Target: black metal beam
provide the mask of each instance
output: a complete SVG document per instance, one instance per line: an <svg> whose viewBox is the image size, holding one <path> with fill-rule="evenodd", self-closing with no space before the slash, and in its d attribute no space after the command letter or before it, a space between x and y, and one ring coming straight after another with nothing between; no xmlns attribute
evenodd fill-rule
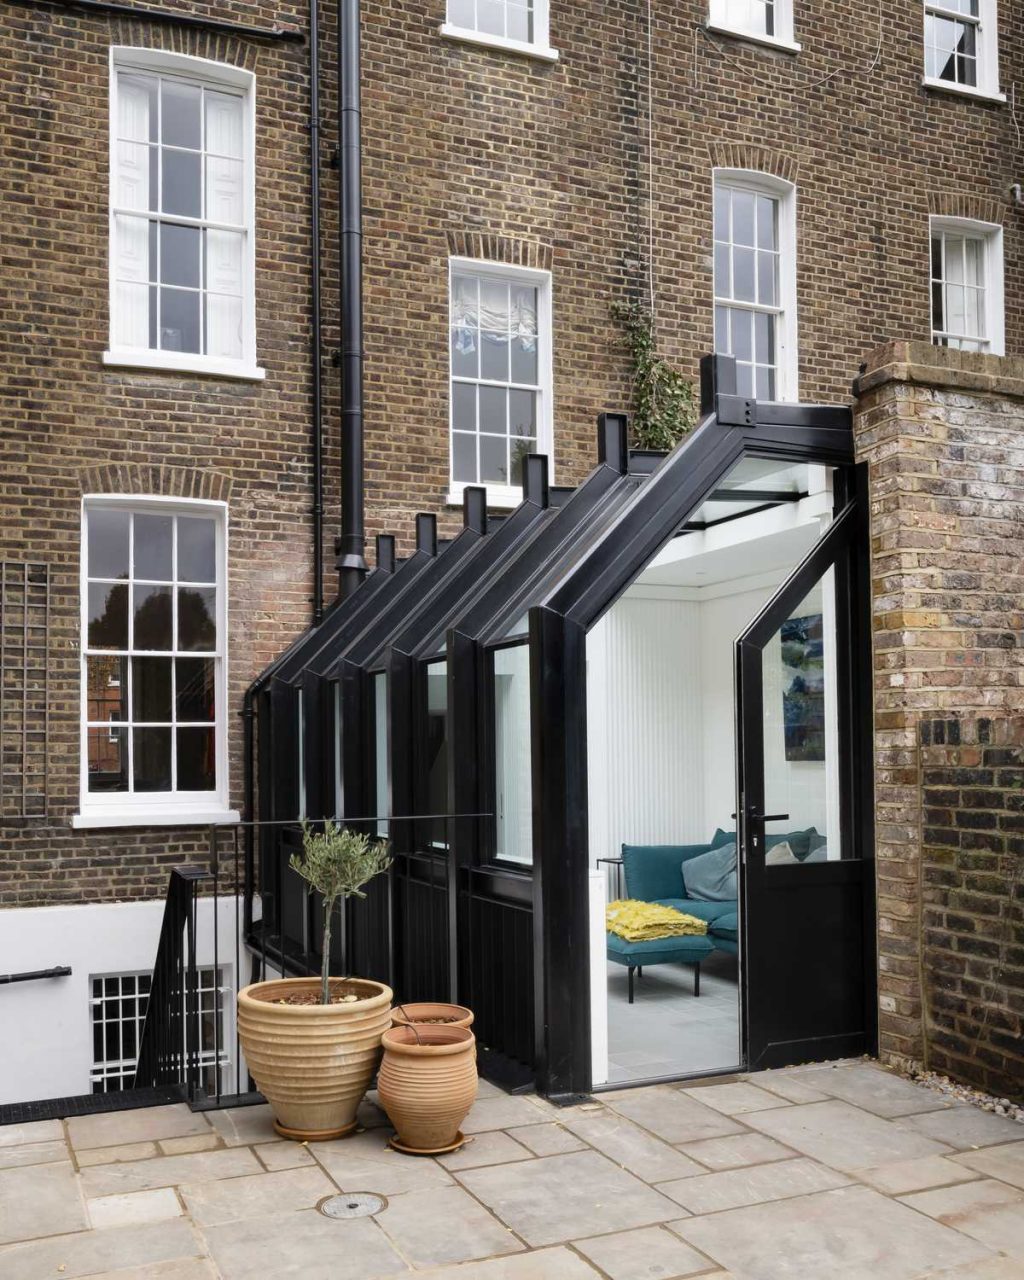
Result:
<svg viewBox="0 0 1024 1280"><path fill-rule="evenodd" d="M45 9L50 8L77 10L102 16L109 16L162 23L169 25L209 31L250 39L297 43L305 41L305 32L289 27L260 27L178 11L118 2L114 0L7 0L24 7Z"/></svg>
<svg viewBox="0 0 1024 1280"><path fill-rule="evenodd" d="M0 985L69 976L73 973L71 966L56 966L51 968L10 974L0 974Z"/></svg>

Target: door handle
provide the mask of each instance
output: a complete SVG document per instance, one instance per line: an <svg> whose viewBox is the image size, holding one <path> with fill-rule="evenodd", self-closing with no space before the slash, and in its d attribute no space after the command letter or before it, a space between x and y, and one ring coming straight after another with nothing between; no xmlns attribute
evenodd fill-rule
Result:
<svg viewBox="0 0 1024 1280"><path fill-rule="evenodd" d="M763 822L789 820L790 814L763 814L752 811L747 816L753 820Z"/></svg>

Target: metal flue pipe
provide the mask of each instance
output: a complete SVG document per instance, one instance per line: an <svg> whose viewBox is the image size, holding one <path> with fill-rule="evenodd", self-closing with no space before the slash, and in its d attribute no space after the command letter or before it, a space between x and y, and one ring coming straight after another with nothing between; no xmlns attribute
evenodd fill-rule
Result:
<svg viewBox="0 0 1024 1280"><path fill-rule="evenodd" d="M360 0L339 0L339 132L341 332L340 370L341 377L341 534L335 543L340 595L346 598L359 586L368 568L365 560L362 266L361 119Z"/></svg>

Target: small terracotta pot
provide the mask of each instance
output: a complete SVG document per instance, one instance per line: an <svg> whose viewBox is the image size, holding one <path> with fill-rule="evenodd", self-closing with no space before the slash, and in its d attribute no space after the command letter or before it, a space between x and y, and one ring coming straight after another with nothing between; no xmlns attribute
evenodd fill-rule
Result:
<svg viewBox="0 0 1024 1280"><path fill-rule="evenodd" d="M465 1140L459 1128L475 1099L478 1085L474 1035L468 1028L439 1024L411 1024L393 1027L383 1034L384 1057L379 1071L377 1087L380 1102L398 1132L391 1144L399 1150L411 1154L436 1154L457 1149Z"/></svg>
<svg viewBox="0 0 1024 1280"><path fill-rule="evenodd" d="M248 1068L258 1087L274 1109L276 1130L283 1136L302 1141L314 1141L345 1136L356 1129L355 1114L381 1057L381 1036L391 1023L392 989L380 983L359 979L332 980L332 990L340 985L363 998L350 1003L295 1005L274 1003L285 996L313 991L319 996L320 978L277 979L250 985L238 992L238 1032Z"/></svg>
<svg viewBox="0 0 1024 1280"><path fill-rule="evenodd" d="M469 1028L474 1020L474 1014L469 1008L455 1004L419 1002L396 1005L392 1008L392 1022L394 1026L411 1024L447 1025Z"/></svg>

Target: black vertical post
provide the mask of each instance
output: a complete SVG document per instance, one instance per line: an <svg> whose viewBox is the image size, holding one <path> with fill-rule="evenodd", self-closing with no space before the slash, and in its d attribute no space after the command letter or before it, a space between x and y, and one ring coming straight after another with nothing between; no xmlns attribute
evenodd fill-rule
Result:
<svg viewBox="0 0 1024 1280"><path fill-rule="evenodd" d="M341 535L336 542L340 595L347 598L360 585L367 568L364 553L365 524L364 501L362 252L360 0L339 0L339 124L341 331L341 457L342 505Z"/></svg>
<svg viewBox="0 0 1024 1280"><path fill-rule="evenodd" d="M700 361L700 378L701 412L703 416L715 412L715 399L718 394L729 395L737 394L736 362L734 357L715 353L703 356Z"/></svg>
<svg viewBox="0 0 1024 1280"><path fill-rule="evenodd" d="M591 1085L589 914L585 648L586 632L582 626L542 606L530 609L532 777L533 792L535 1029L539 1088L544 1094L575 1095L587 1092Z"/></svg>

